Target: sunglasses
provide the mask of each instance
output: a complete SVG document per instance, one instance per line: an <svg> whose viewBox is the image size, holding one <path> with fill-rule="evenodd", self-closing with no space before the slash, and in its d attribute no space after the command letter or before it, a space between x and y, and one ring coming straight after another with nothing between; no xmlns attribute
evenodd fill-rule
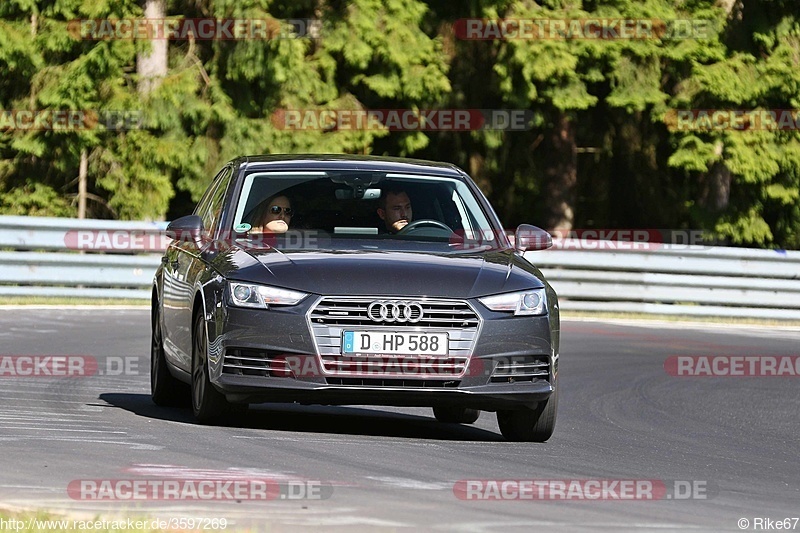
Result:
<svg viewBox="0 0 800 533"><path fill-rule="evenodd" d="M269 212L274 215L279 215L283 210L283 213L287 216L292 216L293 214L293 210L291 207L285 208L275 205L269 208Z"/></svg>

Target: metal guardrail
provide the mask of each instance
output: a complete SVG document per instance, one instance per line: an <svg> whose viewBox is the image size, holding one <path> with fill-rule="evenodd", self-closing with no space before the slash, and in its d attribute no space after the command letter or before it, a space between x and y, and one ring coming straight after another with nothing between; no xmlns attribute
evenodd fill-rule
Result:
<svg viewBox="0 0 800 533"><path fill-rule="evenodd" d="M164 249L168 240L163 234L167 222L125 222L101 220L13 216L0 216L0 296L26 296L149 299L152 279L160 260L160 253L150 253Z"/></svg>
<svg viewBox="0 0 800 533"><path fill-rule="evenodd" d="M800 320L800 252L672 245L633 246L605 241L595 247L566 239L557 241L554 249L525 253L526 257L541 269L556 290L563 310L622 312L700 316L742 317ZM160 251L169 243L163 232L167 223L128 222L29 217L0 216L0 296L31 296L148 299L153 274L159 263Z"/></svg>
<svg viewBox="0 0 800 533"><path fill-rule="evenodd" d="M590 251L578 250L568 245L557 249L526 253L526 257L543 271L559 295L562 309L570 310L701 316L737 317L785 320L800 320L800 252L675 245L665 245L659 249L641 250L617 250L601 249Z"/></svg>

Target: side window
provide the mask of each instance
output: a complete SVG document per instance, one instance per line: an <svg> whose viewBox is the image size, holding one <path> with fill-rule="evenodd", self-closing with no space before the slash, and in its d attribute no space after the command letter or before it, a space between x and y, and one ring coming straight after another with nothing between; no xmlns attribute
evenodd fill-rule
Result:
<svg viewBox="0 0 800 533"><path fill-rule="evenodd" d="M217 174L208 190L198 204L193 213L201 217L204 229L208 232L212 230L222 208L222 202L232 171L231 167L226 167Z"/></svg>
<svg viewBox="0 0 800 533"><path fill-rule="evenodd" d="M212 181L212 184L205 193L196 207L193 214L200 216L202 220L205 229L210 228L207 224L209 217L208 213L209 209L209 205L214 194L219 185L219 179L224 171L223 169Z"/></svg>
<svg viewBox="0 0 800 533"><path fill-rule="evenodd" d="M218 185L211 198L209 208L209 212L211 217L208 226L206 226L204 221L204 227L208 227L210 230L215 231L220 219L220 216L222 212L226 194L233 171L230 166L223 170Z"/></svg>

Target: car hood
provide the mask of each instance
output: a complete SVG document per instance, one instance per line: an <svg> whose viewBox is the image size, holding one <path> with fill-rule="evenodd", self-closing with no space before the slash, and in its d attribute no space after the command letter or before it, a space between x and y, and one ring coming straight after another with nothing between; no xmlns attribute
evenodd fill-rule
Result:
<svg viewBox="0 0 800 533"><path fill-rule="evenodd" d="M544 279L540 271L512 250L462 254L442 254L415 252L359 251L348 252L336 251L281 251L272 248L258 251L239 249L231 252L222 262L226 267L222 273L230 279L277 286L322 295L354 295L419 296L469 298L526 289L544 287Z"/></svg>

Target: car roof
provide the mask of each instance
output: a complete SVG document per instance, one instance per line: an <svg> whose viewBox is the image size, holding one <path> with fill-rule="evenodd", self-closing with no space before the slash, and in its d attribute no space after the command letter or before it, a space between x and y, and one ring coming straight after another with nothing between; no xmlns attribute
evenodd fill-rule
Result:
<svg viewBox="0 0 800 533"><path fill-rule="evenodd" d="M403 172L463 178L464 174L457 166L449 163L394 157L353 155L343 154L282 154L278 155L263 155L242 157L236 160L241 166L250 169L290 170L294 169L313 170L349 170Z"/></svg>

